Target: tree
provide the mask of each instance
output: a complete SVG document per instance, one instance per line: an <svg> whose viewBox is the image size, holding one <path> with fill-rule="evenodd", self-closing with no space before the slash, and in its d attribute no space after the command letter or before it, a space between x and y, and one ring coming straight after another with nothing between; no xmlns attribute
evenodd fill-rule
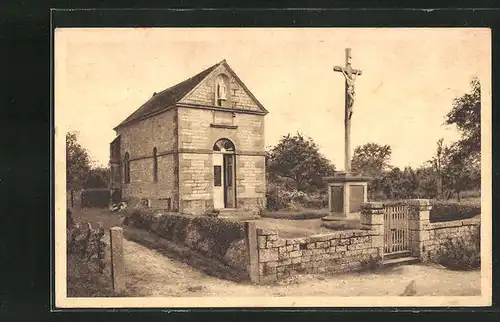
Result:
<svg viewBox="0 0 500 322"><path fill-rule="evenodd" d="M424 184L426 192L424 193L427 195L431 194L433 199L435 197L439 198L443 193L443 176L442 172L444 161L443 156L443 152L445 147L443 144L444 139L440 138L437 142L436 150L436 154L432 157L420 171L419 176L420 180L425 180ZM433 178L428 177L433 175ZM420 193L424 192L420 190Z"/></svg>
<svg viewBox="0 0 500 322"><path fill-rule="evenodd" d="M463 190L480 187L480 161L481 139L481 88L479 79L475 76L471 82L471 92L454 99L452 109L446 116L445 124L450 125L455 124L461 134L461 139L450 146L443 149L443 186L455 194L460 202L460 194Z"/></svg>
<svg viewBox="0 0 500 322"><path fill-rule="evenodd" d="M443 152L444 165L443 170L443 183L445 187L456 194L458 202L460 199L460 193L465 190L476 187L480 184L480 171L476 163L473 162L474 156L465 157L463 151L461 142L457 142L448 147L446 147Z"/></svg>
<svg viewBox="0 0 500 322"><path fill-rule="evenodd" d="M299 133L294 136L289 135L283 136L278 144L270 149L267 154L267 167L269 178L274 181L283 179L292 183L295 189L299 191L315 191L325 186L325 182L324 178L334 174L334 166L319 151L318 147L311 138L306 138Z"/></svg>
<svg viewBox="0 0 500 322"><path fill-rule="evenodd" d="M392 151L390 145L381 145L374 143L368 143L366 144L355 148L351 163L352 167L352 172L356 175L361 175L370 177L371 179L368 185L368 194L370 195L370 199L374 199L377 194L382 190L382 179L384 172L390 167L389 162Z"/></svg>
<svg viewBox="0 0 500 322"><path fill-rule="evenodd" d="M405 199L412 198L414 197L419 185L417 176L413 169L410 167L405 167L405 168L402 174L401 195L400 197Z"/></svg>
<svg viewBox="0 0 500 322"><path fill-rule="evenodd" d="M84 184L84 188L107 188L109 184L110 180L110 168L108 167L97 167L90 169L90 170Z"/></svg>
<svg viewBox="0 0 500 322"><path fill-rule="evenodd" d="M368 143L366 144L355 148L351 164L352 166L352 172L355 174L367 176L375 178L382 176L383 172L389 168L389 162L392 152L390 145L381 145L374 143Z"/></svg>
<svg viewBox="0 0 500 322"><path fill-rule="evenodd" d="M426 198L431 199L435 198L438 194L438 185L437 181L436 172L433 166L425 165L416 170L416 175L418 179L418 187L416 193L419 198Z"/></svg>
<svg viewBox="0 0 500 322"><path fill-rule="evenodd" d="M402 176L403 176L401 171L398 167L394 167L384 175L381 179L381 189L385 196L389 199L397 199L401 197L402 185Z"/></svg>
<svg viewBox="0 0 500 322"><path fill-rule="evenodd" d="M91 161L87 151L78 143L78 132L70 132L66 134L66 187L68 192L69 190L71 197L71 204L73 207L74 195L74 191L82 188L88 176L90 169L90 163Z"/></svg>
<svg viewBox="0 0 500 322"><path fill-rule="evenodd" d="M475 162L479 162L481 146L481 88L479 79L475 76L471 82L471 92L464 95L453 100L453 106L451 111L446 116L445 124L450 125L455 124L461 133L462 138L458 143L458 151L455 152L462 154L464 158L468 157L472 157Z"/></svg>

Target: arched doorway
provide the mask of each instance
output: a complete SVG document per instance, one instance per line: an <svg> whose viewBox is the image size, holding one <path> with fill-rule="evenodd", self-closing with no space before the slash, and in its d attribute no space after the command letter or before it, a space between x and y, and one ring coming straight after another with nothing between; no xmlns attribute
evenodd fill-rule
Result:
<svg viewBox="0 0 500 322"><path fill-rule="evenodd" d="M213 147L213 164L214 170L213 193L214 209L232 208L236 208L236 195L235 172L235 146L230 140L222 138L216 141Z"/></svg>

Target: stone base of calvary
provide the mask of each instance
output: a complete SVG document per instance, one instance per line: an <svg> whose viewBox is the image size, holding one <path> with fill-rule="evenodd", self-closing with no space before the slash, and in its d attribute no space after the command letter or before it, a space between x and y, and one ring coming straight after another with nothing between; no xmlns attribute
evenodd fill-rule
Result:
<svg viewBox="0 0 500 322"><path fill-rule="evenodd" d="M353 176L351 172L350 130L351 123L351 119L353 112L353 106L355 98L354 82L357 76L361 75L363 71L354 69L351 67L351 49L346 47L345 55L345 67L336 66L332 69L337 72L342 72L345 78L345 153L344 157L345 165L345 172L337 172L333 178L327 178L329 185L329 210L332 214L324 220L347 219L359 219L359 214L362 202L367 202L367 185L370 178Z"/></svg>
<svg viewBox="0 0 500 322"><path fill-rule="evenodd" d="M331 214L329 219L336 218L352 218L352 214L358 214L355 219L359 219L359 213L361 210L361 206L363 202L367 202L367 184L369 180L368 178L352 176L344 172L340 172L334 177L329 179L329 210Z"/></svg>

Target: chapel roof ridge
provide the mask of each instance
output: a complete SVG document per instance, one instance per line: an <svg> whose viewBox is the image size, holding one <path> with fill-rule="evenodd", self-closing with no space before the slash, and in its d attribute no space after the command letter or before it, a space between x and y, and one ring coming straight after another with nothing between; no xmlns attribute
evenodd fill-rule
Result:
<svg viewBox="0 0 500 322"><path fill-rule="evenodd" d="M162 109L174 104L181 99L205 78L209 74L217 67L226 61L224 60L219 62L189 78L159 92L154 92L152 96L140 107L117 126L114 128L116 129L128 123L146 118Z"/></svg>
<svg viewBox="0 0 500 322"><path fill-rule="evenodd" d="M218 67L224 64L233 73L235 78L258 104L266 114L267 111L246 87L245 85L228 64L226 59L224 57L222 60L191 77L159 92L155 91L151 97L142 105L117 126L113 129L115 130L127 124L145 119L162 112L177 103L189 93L212 72Z"/></svg>

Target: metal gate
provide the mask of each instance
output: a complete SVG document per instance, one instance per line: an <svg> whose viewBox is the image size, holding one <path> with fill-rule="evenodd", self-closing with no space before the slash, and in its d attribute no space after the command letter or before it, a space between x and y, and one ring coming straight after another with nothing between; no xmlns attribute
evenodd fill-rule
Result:
<svg viewBox="0 0 500 322"><path fill-rule="evenodd" d="M409 206L404 204L388 205L384 207L384 255L409 251Z"/></svg>

